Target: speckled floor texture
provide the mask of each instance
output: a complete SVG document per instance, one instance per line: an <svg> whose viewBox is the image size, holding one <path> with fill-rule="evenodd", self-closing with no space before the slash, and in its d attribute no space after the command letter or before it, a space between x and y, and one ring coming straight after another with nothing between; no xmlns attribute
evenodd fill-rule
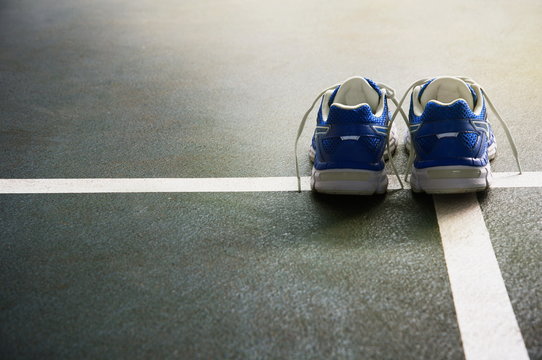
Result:
<svg viewBox="0 0 542 360"><path fill-rule="evenodd" d="M299 120L320 90L356 74L392 85L400 94L416 79L438 75L467 75L482 84L514 134L525 171L542 171L539 117L542 112L542 2L533 0L507 1L250 1L0 0L0 178L72 178L259 177L295 175L293 145ZM310 192L224 193L42 194L0 195L0 359L90 358L103 359L464 359L464 354L432 198L405 190L374 197L322 196ZM542 359L542 188L502 188L477 195L517 321L531 359ZM515 171L515 164L502 127L494 125L500 153L491 166L498 172ZM308 146L314 119L312 114L300 144ZM311 166L304 152L300 158L302 174L309 175ZM404 147L400 145L396 162L401 170L406 166Z"/></svg>

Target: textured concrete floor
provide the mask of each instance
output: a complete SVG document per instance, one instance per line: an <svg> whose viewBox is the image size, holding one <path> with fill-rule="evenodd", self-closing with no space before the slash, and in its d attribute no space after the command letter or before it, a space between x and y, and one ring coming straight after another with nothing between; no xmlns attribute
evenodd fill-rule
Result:
<svg viewBox="0 0 542 360"><path fill-rule="evenodd" d="M471 76L486 88L515 136L525 170L542 172L542 149L538 145L542 65L541 59L542 3L535 1L380 2L348 1L196 1L0 1L0 178L25 178L294 176L293 142L299 119L319 90L357 73L388 84L401 91L418 78L451 73ZM2 358L151 358L406 358L459 359L463 354L431 197L413 196L407 191L370 199L321 197L307 193L211 194L0 195L0 353ZM542 359L542 254L541 189L495 189L479 198L510 297L531 358ZM500 153L492 168L497 171L514 171L514 163L501 128L495 125ZM303 155L302 170L307 175L311 167ZM404 154L396 159L400 169L405 167ZM301 140L308 145L309 129Z"/></svg>
<svg viewBox="0 0 542 360"><path fill-rule="evenodd" d="M4 196L1 203L4 234L2 279L3 289L2 333L3 349L7 354L20 356L165 357L180 354L187 358L258 358L328 358L332 357L363 358L429 357L460 358L462 353L446 271L430 198L413 199L407 191L389 199L374 199L361 206L356 198L340 201L303 194L87 195ZM390 226L382 223L395 213L397 207L416 210Z"/></svg>

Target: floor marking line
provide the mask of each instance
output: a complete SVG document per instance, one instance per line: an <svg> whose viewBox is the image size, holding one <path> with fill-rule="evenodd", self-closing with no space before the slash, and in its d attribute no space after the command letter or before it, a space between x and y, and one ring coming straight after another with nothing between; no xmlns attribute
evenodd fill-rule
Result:
<svg viewBox="0 0 542 360"><path fill-rule="evenodd" d="M65 193L104 193L167 192L266 192L297 191L296 177L252 177L236 178L110 178L80 179L76 178L70 179L53 178L45 179L0 179L0 194ZM527 172L520 176L516 173L502 172L504 173L494 173L493 188L536 187L542 187L542 172ZM395 176L390 175L388 190L397 190L401 187ZM302 177L302 191L310 191L310 177ZM409 189L409 184L405 182L405 189Z"/></svg>
<svg viewBox="0 0 542 360"><path fill-rule="evenodd" d="M472 193L451 197L437 194L433 198L438 221L451 288L466 360L495 359L530 359L522 336L505 286L476 194Z"/></svg>
<svg viewBox="0 0 542 360"><path fill-rule="evenodd" d="M526 187L542 187L542 172L523 172L521 176L516 172L497 172L493 174L493 181L491 185L492 188L503 188Z"/></svg>
<svg viewBox="0 0 542 360"><path fill-rule="evenodd" d="M0 179L0 194L31 193L108 193L187 192L254 192L277 191L297 191L297 179L293 177L256 177L254 178L123 178L93 179ZM302 190L311 190L307 178L302 180Z"/></svg>

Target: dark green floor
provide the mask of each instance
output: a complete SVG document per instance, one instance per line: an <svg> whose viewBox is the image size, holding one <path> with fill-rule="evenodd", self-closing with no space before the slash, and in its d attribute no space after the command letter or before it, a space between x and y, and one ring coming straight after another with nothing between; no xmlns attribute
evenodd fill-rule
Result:
<svg viewBox="0 0 542 360"><path fill-rule="evenodd" d="M538 116L542 111L536 92L542 80L540 56L542 3L537 1L507 2L416 2L300 1L277 2L221 1L132 1L0 0L0 178L206 177L294 176L293 140L301 117L319 90L357 73L387 83L401 92L418 78L444 74L470 75L485 87L515 135L525 171L541 171ZM432 199L402 191L375 198L321 197L309 193L0 195L0 358L235 358L462 359L463 355ZM479 199L518 322L532 359L542 359L541 189L493 189ZM500 151L493 170L514 172L515 166L501 127L495 126ZM313 124L310 119L301 145L307 147ZM311 168L303 152L301 168L306 176ZM406 158L401 151L396 161L400 169L405 168Z"/></svg>
<svg viewBox="0 0 542 360"><path fill-rule="evenodd" d="M542 359L542 304L542 268L541 264L542 252L542 189L523 189L495 189L480 198L481 205L499 265L522 333L532 359Z"/></svg>
<svg viewBox="0 0 542 360"><path fill-rule="evenodd" d="M17 195L1 197L3 240L2 245L2 338L4 354L15 357L166 357L179 353L188 358L254 357L353 358L461 358L462 351L441 246L430 197L412 198L409 192L402 192L384 199L330 198L297 193L225 194L159 194ZM386 219L402 209L414 210L392 224L386 224Z"/></svg>

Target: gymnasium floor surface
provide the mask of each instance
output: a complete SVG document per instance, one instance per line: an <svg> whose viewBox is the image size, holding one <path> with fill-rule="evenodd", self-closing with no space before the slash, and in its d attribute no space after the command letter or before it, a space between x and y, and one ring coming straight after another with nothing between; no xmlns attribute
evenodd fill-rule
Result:
<svg viewBox="0 0 542 360"><path fill-rule="evenodd" d="M497 359L542 359L542 130L540 125L542 69L542 1L505 1L252 1L2 0L0 6L0 358L124 358ZM416 79L438 75L467 75L483 85L515 135L525 175L515 176L515 164L502 127L494 123L500 153L492 166L498 177L495 188L477 195L431 197L392 187L386 196L366 197L324 196L305 191L295 192L293 143L300 118L320 90L355 74L390 84L400 94ZM311 172L306 150L314 124L312 114L301 142L301 170L305 177ZM404 145L399 148L396 163L405 172Z"/></svg>

